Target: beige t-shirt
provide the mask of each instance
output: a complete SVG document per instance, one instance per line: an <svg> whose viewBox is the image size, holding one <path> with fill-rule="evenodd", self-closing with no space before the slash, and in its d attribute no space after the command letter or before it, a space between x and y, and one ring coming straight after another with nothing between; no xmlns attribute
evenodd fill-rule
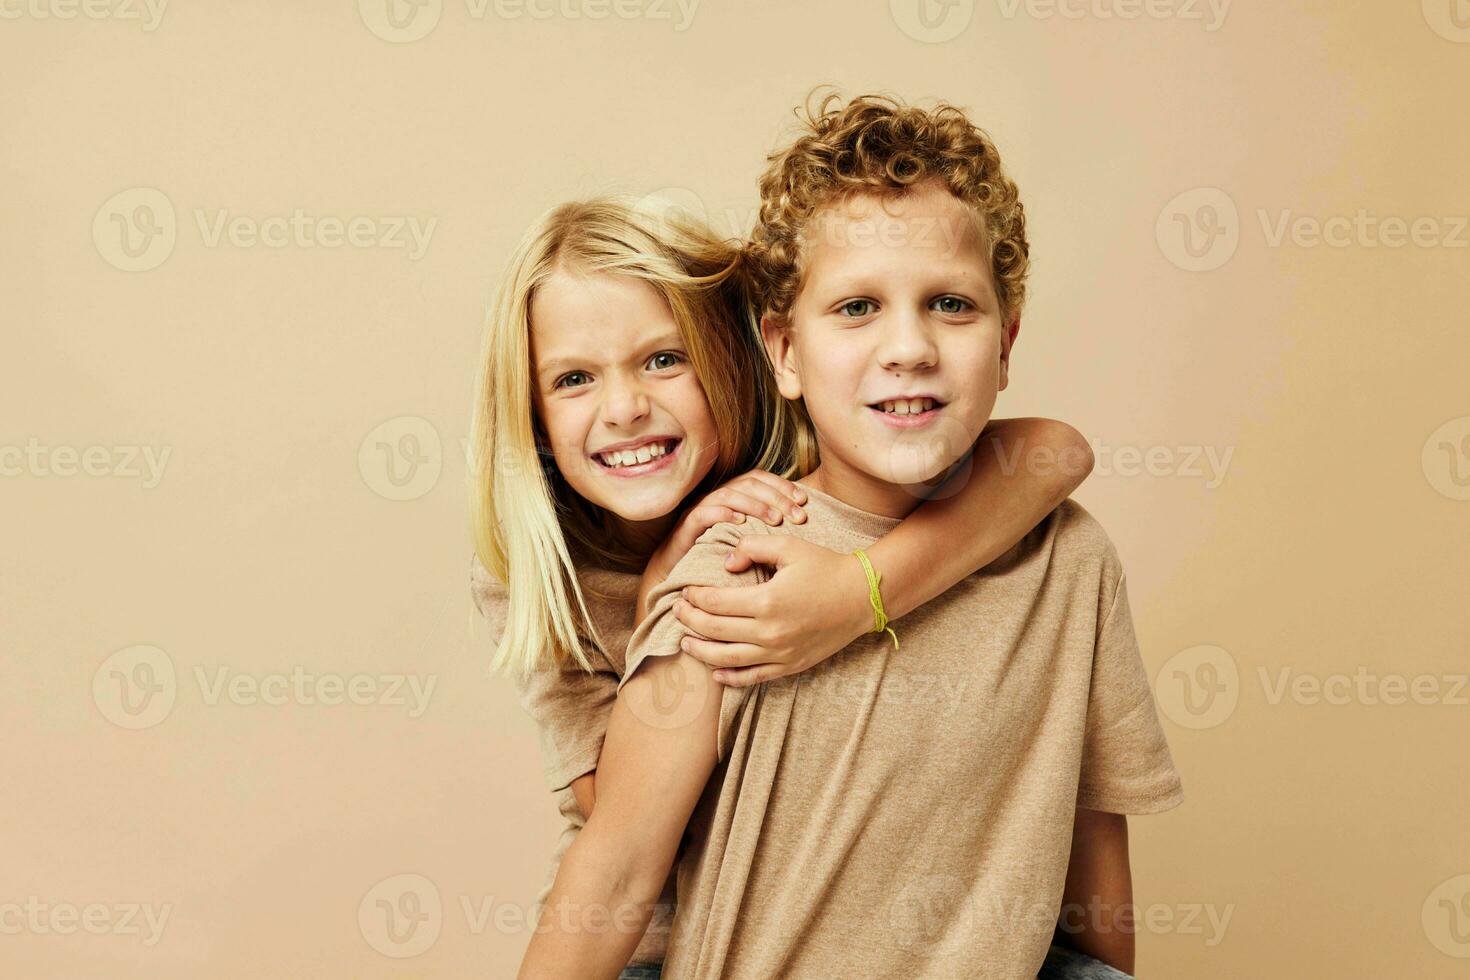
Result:
<svg viewBox="0 0 1470 980"><path fill-rule="evenodd" d="M1129 814L1160 812L1181 803L1182 794L1135 638L1119 560L1103 529L1080 505L1067 500L1005 556L896 623L901 649L885 634L868 635L806 673L722 694L717 766L690 821L677 873L679 902L664 968L664 979L868 977L1035 979L1053 936L1068 865L1075 806ZM770 529L758 522L718 525L706 533L651 598L652 611L631 638L624 682L648 656L675 654L682 629L671 610L682 586L749 583L757 573L727 573L722 559L744 533L791 533L837 551L866 547L898 523L810 489L806 524Z"/></svg>
<svg viewBox="0 0 1470 980"><path fill-rule="evenodd" d="M522 707L537 721L544 775L565 824L553 852L547 876L534 902L537 908L543 906L553 885L560 862L586 822L569 784L596 769L617 689L632 628L640 579L638 575L582 566L578 575L586 606L605 648L585 647L596 672L590 674L572 661L538 670L527 680L516 679ZM475 558L471 568L472 595L488 625L492 639L497 644L504 629L509 603L507 589ZM674 911L674 877L672 873L649 926L629 962L654 963L663 960Z"/></svg>

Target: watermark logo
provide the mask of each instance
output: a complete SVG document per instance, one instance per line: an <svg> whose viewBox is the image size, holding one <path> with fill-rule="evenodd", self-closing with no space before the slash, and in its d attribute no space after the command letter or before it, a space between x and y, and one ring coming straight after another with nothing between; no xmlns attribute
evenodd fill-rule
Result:
<svg viewBox="0 0 1470 980"><path fill-rule="evenodd" d="M642 196L635 205L635 209L656 214L666 223L680 225L691 225L697 228L713 228L710 217L702 197L690 188L671 186L656 190Z"/></svg>
<svg viewBox="0 0 1470 980"><path fill-rule="evenodd" d="M1470 43L1470 0L1421 0L1423 15L1430 28L1441 37L1456 43Z"/></svg>
<svg viewBox="0 0 1470 980"><path fill-rule="evenodd" d="M1455 958L1470 959L1470 874L1461 874L1448 879L1436 886L1426 898L1421 911L1422 926L1431 944L1442 953Z"/></svg>
<svg viewBox="0 0 1470 980"><path fill-rule="evenodd" d="M1380 215L1367 208L1357 208L1354 212L1322 215L1303 213L1293 208L1255 208L1255 216L1266 248L1395 249L1470 249L1470 215ZM1162 208L1156 222L1156 238L1165 257L1180 269L1198 272L1215 270L1228 262L1239 248L1243 232L1237 207L1229 195L1217 188L1197 188L1178 195Z"/></svg>
<svg viewBox="0 0 1470 980"><path fill-rule="evenodd" d="M378 495L393 501L405 501L417 499L429 493L438 482L442 468L443 456L439 433L431 423L421 417L401 416L383 422L368 433L360 443L358 455L359 471L365 484Z"/></svg>
<svg viewBox="0 0 1470 980"><path fill-rule="evenodd" d="M135 187L116 193L100 207L94 217L92 232L93 242L100 255L114 267L127 272L147 271L158 267L172 254L177 238L177 221L172 203L162 191L148 187Z"/></svg>
<svg viewBox="0 0 1470 980"><path fill-rule="evenodd" d="M101 714L109 721L125 729L143 729L155 726L168 717L176 700L178 685L174 664L166 652L153 645L136 645L115 652L103 661L94 674L92 684L93 700Z"/></svg>
<svg viewBox="0 0 1470 980"><path fill-rule="evenodd" d="M1210 645L1199 645L1178 652L1162 665L1155 682L1157 704L1165 715L1176 724L1189 729L1209 729L1224 723L1233 713L1238 705L1241 687L1238 666L1233 656L1221 647Z"/></svg>
<svg viewBox="0 0 1470 980"><path fill-rule="evenodd" d="M893 20L902 32L913 39L925 43L940 43L951 40L960 35L971 23L974 13L975 0L889 0L890 13Z"/></svg>
<svg viewBox="0 0 1470 980"><path fill-rule="evenodd" d="M363 23L375 36L392 43L409 43L420 40L432 32L439 23L442 13L443 0L358 0L358 10Z"/></svg>
<svg viewBox="0 0 1470 980"><path fill-rule="evenodd" d="M973 436L958 419L940 415L918 430L908 432L894 428L887 455L887 478L890 482L903 485L906 490L920 499L933 499L951 496L965 486L973 469Z"/></svg>
<svg viewBox="0 0 1470 980"><path fill-rule="evenodd" d="M1421 455L1422 469L1431 487L1447 498L1460 501L1470 500L1470 415L1447 421L1433 432L1425 442Z"/></svg>
<svg viewBox="0 0 1470 980"><path fill-rule="evenodd" d="M1222 189L1211 187L1202 187L1186 191L1174 197L1162 209L1156 221L1156 238L1163 255L1176 266L1187 271L1198 272L1210 271L1221 267L1233 257L1240 242L1240 224L1237 208L1232 198Z"/></svg>
<svg viewBox="0 0 1470 980"><path fill-rule="evenodd" d="M358 911L358 923L362 936L375 951L392 958L411 958L422 954L432 947L439 937L443 923L443 911L440 893L435 884L423 875L406 873L390 876L377 883L362 898Z"/></svg>
<svg viewBox="0 0 1470 980"><path fill-rule="evenodd" d="M703 668L695 669L680 656L658 656L648 658L640 676L625 686L619 696L626 700L634 716L645 724L657 729L670 730L693 723L701 714L710 695L710 689Z"/></svg>
<svg viewBox="0 0 1470 980"><path fill-rule="evenodd" d="M938 956L954 951L973 937L975 914L967 883L958 876L944 874L924 876L912 881L899 892L889 909L890 924L900 946L910 949L921 948Z"/></svg>
<svg viewBox="0 0 1470 980"><path fill-rule="evenodd" d="M298 206L288 213L259 215L237 213L228 208L195 208L190 213L199 244L206 248L339 249L403 250L410 261L419 261L426 253L437 225L437 217L422 219L415 215L342 215L312 212ZM94 216L92 235L95 247L106 261L125 272L140 272L157 268L172 254L179 238L179 221L170 198L157 188L137 187L120 192L107 200Z"/></svg>

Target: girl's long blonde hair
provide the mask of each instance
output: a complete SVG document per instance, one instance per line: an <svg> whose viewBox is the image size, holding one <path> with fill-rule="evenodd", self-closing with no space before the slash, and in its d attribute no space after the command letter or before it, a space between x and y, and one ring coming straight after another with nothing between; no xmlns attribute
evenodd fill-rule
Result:
<svg viewBox="0 0 1470 980"><path fill-rule="evenodd" d="M811 469L816 448L796 423L790 405L776 394L755 324L742 250L694 221L644 200L607 197L561 205L538 219L517 247L487 318L469 454L472 532L478 559L508 589L507 622L491 668L526 674L540 666L570 657L586 670L593 670L583 643L601 644L583 598L575 566L588 561L612 569L641 572L649 554L634 551L616 531L616 517L582 498L562 479L533 409L529 311L535 291L559 268L584 274L605 273L633 277L651 285L667 301L704 391L718 434L718 458L696 496L752 466L787 475Z"/></svg>

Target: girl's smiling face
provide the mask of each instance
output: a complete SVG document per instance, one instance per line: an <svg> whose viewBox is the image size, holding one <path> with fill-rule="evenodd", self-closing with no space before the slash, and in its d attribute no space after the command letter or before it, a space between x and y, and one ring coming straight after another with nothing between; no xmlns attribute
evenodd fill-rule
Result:
<svg viewBox="0 0 1470 980"><path fill-rule="evenodd" d="M663 297L653 286L637 278L603 273L582 274L561 266L534 293L530 308L532 381L535 409L560 473L576 494L638 528L656 534L712 469L718 454L718 431L702 386L690 362L677 322Z"/></svg>

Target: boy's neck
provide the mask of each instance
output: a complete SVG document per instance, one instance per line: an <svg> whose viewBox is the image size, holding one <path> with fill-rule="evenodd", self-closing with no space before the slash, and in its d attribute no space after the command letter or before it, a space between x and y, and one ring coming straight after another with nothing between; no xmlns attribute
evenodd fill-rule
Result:
<svg viewBox="0 0 1470 980"><path fill-rule="evenodd" d="M823 462L800 482L855 508L869 513L896 519L906 518L923 501L905 486L880 480L835 461L831 463Z"/></svg>

